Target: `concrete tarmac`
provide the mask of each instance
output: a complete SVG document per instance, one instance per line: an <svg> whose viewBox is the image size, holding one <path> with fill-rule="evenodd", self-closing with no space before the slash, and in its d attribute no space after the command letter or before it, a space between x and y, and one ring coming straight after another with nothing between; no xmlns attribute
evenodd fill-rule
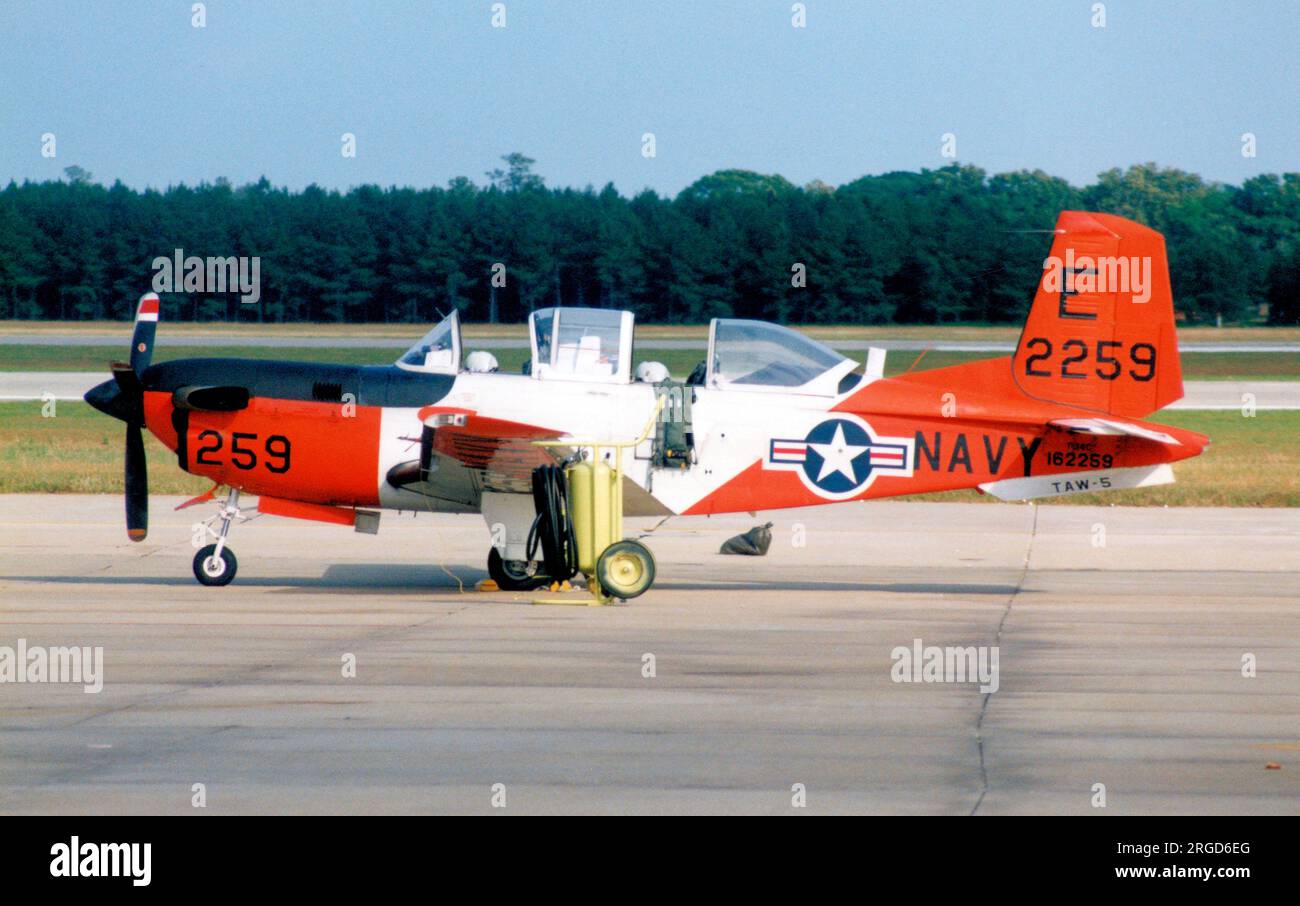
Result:
<svg viewBox="0 0 1300 906"><path fill-rule="evenodd" d="M658 557L659 579L647 595L618 607L533 606L530 594L474 591L489 540L480 517L384 514L379 536L262 515L235 527L230 538L241 568L231 587L204 589L191 578L191 524L209 512L171 511L178 498L153 498L149 540L126 541L120 499L104 496L0 496L0 646L103 646L103 691L92 695L76 684L0 683L0 813L194 813L195 784L203 784L207 813L493 813L494 790L506 813L800 813L791 801L804 791L807 812L987 814L1300 813L1300 511L1120 508L879 502L709 519L631 520ZM920 645L998 650L997 691L982 693L978 682L895 682L895 653ZM773 547L763 559L718 555L725 537L771 518Z"/></svg>

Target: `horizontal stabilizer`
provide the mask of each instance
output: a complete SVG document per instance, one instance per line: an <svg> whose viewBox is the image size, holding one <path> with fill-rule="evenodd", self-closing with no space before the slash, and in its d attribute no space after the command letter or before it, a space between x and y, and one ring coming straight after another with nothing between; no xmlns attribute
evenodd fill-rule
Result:
<svg viewBox="0 0 1300 906"><path fill-rule="evenodd" d="M1173 446L1181 446L1181 442L1169 434L1133 424L1098 418L1069 418L1052 420L1048 423L1049 427L1076 433L1106 436L1133 436Z"/></svg>

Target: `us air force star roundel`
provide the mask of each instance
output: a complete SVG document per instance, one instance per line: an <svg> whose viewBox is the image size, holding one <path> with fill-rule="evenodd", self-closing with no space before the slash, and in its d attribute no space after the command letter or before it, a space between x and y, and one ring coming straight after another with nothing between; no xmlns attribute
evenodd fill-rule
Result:
<svg viewBox="0 0 1300 906"><path fill-rule="evenodd" d="M909 438L877 437L869 425L857 416L838 414L816 423L800 440L772 439L764 468L797 472L808 490L828 500L848 499L864 493L879 473L909 478L912 473L914 439Z"/></svg>

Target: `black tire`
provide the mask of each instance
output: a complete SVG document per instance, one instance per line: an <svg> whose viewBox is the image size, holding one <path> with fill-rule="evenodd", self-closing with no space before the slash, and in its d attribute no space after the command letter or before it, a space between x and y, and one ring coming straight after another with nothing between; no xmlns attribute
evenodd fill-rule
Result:
<svg viewBox="0 0 1300 906"><path fill-rule="evenodd" d="M216 544L211 544L204 547L197 552L193 561L193 571L198 582L206 586L223 586L229 584L233 579L237 571L237 559L230 547L223 547L220 560L221 570L216 573L209 572L205 566L216 550Z"/></svg>
<svg viewBox="0 0 1300 906"><path fill-rule="evenodd" d="M596 568L597 578L602 590L610 596L625 599L635 598L649 589L655 578L656 567L653 555L645 545L633 540L623 540L610 545L599 557Z"/></svg>
<svg viewBox="0 0 1300 906"><path fill-rule="evenodd" d="M539 573L529 575L519 568L523 561L504 561L496 547L492 546L489 550L487 565L489 575L499 588L508 591L528 591L549 584L549 578Z"/></svg>

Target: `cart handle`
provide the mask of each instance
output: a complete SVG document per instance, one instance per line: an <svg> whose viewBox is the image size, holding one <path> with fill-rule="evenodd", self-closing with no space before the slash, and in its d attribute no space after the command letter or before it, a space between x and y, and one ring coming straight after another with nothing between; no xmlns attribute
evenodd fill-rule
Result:
<svg viewBox="0 0 1300 906"><path fill-rule="evenodd" d="M655 424L665 404L665 397L659 396L657 400L653 411L641 433L633 440L619 442L615 441L578 439L562 440L532 441L531 443L543 447L582 447L623 449L637 446L645 441L654 429Z"/></svg>

